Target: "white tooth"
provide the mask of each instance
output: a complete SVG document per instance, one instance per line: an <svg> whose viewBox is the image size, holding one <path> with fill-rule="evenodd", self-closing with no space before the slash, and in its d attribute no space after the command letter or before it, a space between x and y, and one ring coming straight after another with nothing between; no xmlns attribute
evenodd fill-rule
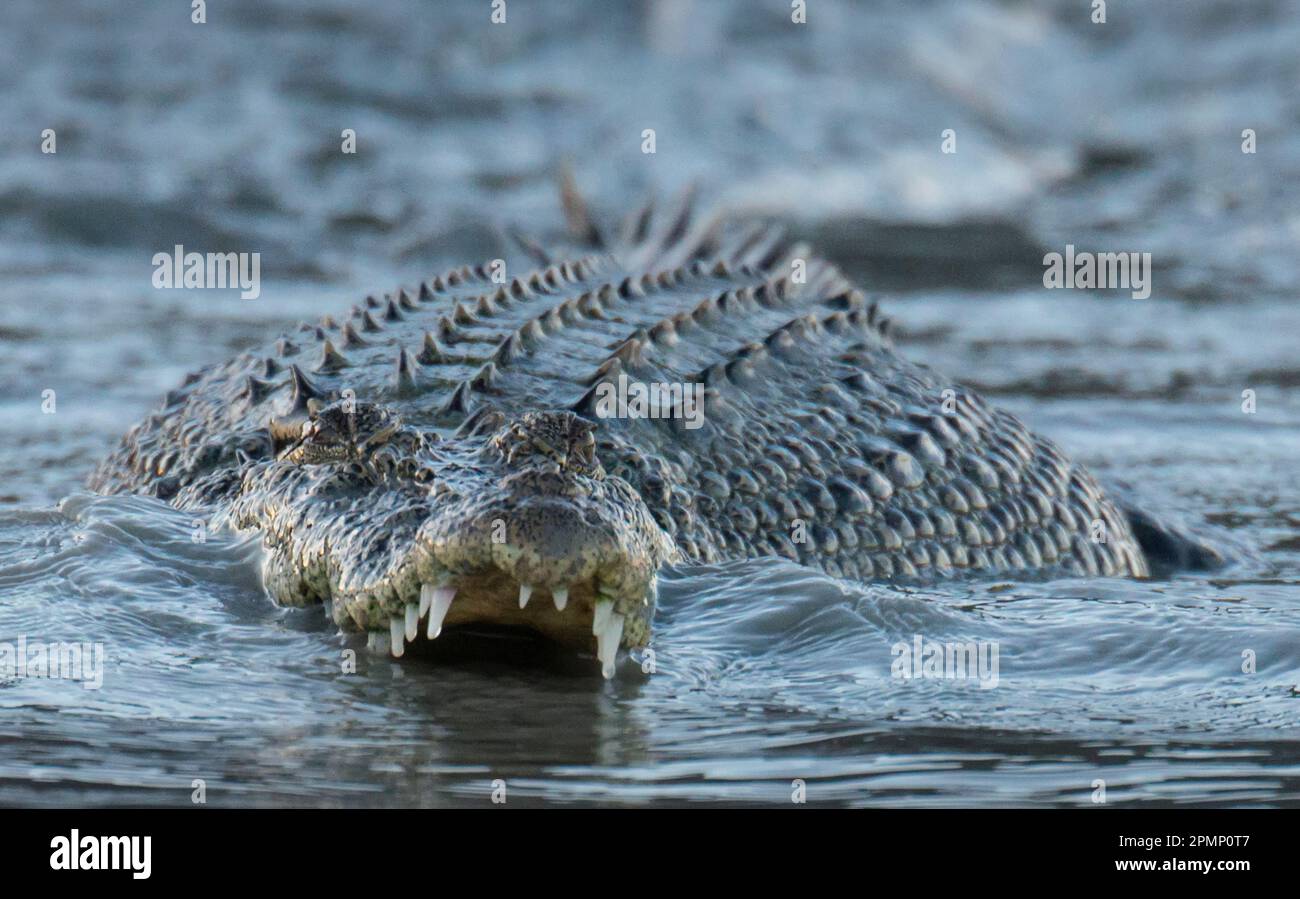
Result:
<svg viewBox="0 0 1300 899"><path fill-rule="evenodd" d="M566 608L568 600L569 592L567 588L553 589L552 593L554 604L557 610L562 611Z"/></svg>
<svg viewBox="0 0 1300 899"><path fill-rule="evenodd" d="M368 634L368 648L375 652L383 654L388 654L390 643L388 635L380 631L370 631Z"/></svg>
<svg viewBox="0 0 1300 899"><path fill-rule="evenodd" d="M331 621L333 621L334 611L334 604L331 598L324 599L322 604L326 617Z"/></svg>
<svg viewBox="0 0 1300 899"><path fill-rule="evenodd" d="M615 668L615 664L624 625L625 617L620 614L614 613L609 615L604 630L597 635L598 657L602 665L602 673L605 679L612 678Z"/></svg>
<svg viewBox="0 0 1300 899"><path fill-rule="evenodd" d="M412 602L406 605L405 610L405 623L404 632L406 641L410 642L414 640L418 632L418 626L420 615L418 603Z"/></svg>
<svg viewBox="0 0 1300 899"><path fill-rule="evenodd" d="M391 653L394 658L398 658L402 656L404 652L404 621L402 617L396 616L390 618Z"/></svg>
<svg viewBox="0 0 1300 899"><path fill-rule="evenodd" d="M527 605L533 590L532 586L525 584L520 584L519 605L520 609L524 609Z"/></svg>
<svg viewBox="0 0 1300 899"><path fill-rule="evenodd" d="M419 600L418 613L418 617L422 618L426 615L431 604L432 594L422 589Z"/></svg>
<svg viewBox="0 0 1300 899"><path fill-rule="evenodd" d="M443 623L456 591L455 587L434 587L430 584L423 584L422 589L422 596L429 595L430 606L427 630L427 638L434 639L440 635Z"/></svg>
<svg viewBox="0 0 1300 899"><path fill-rule="evenodd" d="M613 604L612 600L604 599L598 599L595 604L593 622L593 634L599 637L604 631L609 618L613 611Z"/></svg>

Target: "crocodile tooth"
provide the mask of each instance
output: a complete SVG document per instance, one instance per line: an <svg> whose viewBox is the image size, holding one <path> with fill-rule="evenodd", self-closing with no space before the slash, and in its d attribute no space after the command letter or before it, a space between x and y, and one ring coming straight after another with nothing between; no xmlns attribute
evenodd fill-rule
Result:
<svg viewBox="0 0 1300 899"><path fill-rule="evenodd" d="M430 597L430 608L427 631L427 637L434 640L440 635L443 623L456 591L455 587L434 587L430 584L424 584L421 589L423 597L426 592Z"/></svg>
<svg viewBox="0 0 1300 899"><path fill-rule="evenodd" d="M400 658L404 652L404 619L400 616L391 616L390 621L391 653L394 658Z"/></svg>
<svg viewBox="0 0 1300 899"><path fill-rule="evenodd" d="M321 602L327 618L331 621L333 621L334 609L334 604L332 598L326 598Z"/></svg>
<svg viewBox="0 0 1300 899"><path fill-rule="evenodd" d="M599 637L605 629L608 623L610 617L613 613L613 604L612 600L606 599L598 599L595 604L593 622L593 628L592 633Z"/></svg>
<svg viewBox="0 0 1300 899"><path fill-rule="evenodd" d="M432 593L422 589L420 594L418 608L418 617L423 618L427 613L430 607L432 599Z"/></svg>
<svg viewBox="0 0 1300 899"><path fill-rule="evenodd" d="M404 634L407 642L413 641L418 633L418 624L420 616L419 604L415 602L411 602L406 605L405 610Z"/></svg>
<svg viewBox="0 0 1300 899"><path fill-rule="evenodd" d="M569 594L568 588L557 588L552 591L552 596L556 610L562 611L566 608Z"/></svg>
<svg viewBox="0 0 1300 899"><path fill-rule="evenodd" d="M531 595L533 588L529 585L521 583L519 597L519 605L520 609L525 608Z"/></svg>
<svg viewBox="0 0 1300 899"><path fill-rule="evenodd" d="M597 655L602 667L602 674L604 678L609 679L613 677L617 654L624 626L624 616L617 613L611 613L607 617L603 630L597 634Z"/></svg>

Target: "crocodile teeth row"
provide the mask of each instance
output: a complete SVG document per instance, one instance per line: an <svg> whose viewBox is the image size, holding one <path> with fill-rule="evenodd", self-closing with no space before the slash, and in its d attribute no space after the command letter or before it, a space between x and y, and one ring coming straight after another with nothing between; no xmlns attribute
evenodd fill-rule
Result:
<svg viewBox="0 0 1300 899"><path fill-rule="evenodd" d="M455 587L435 587L431 584L422 584L419 602L410 602L405 607L403 615L390 617L390 630L386 640L383 632L371 632L368 636L368 645L372 650L389 651L395 659L402 657L407 643L414 641L418 633L419 620L428 614L426 637L432 640L438 637L456 591ZM597 639L597 654L605 677L611 679L626 617L614 612L612 600L598 600L593 619L593 633ZM569 591L566 587L552 590L553 601L557 610L563 611L568 604ZM532 586L524 584L520 587L519 608L525 608L533 591Z"/></svg>
<svg viewBox="0 0 1300 899"><path fill-rule="evenodd" d="M566 608L569 596L569 590L565 588L552 589L552 598L556 609L562 611ZM521 583L519 597L519 608L524 609L527 605L530 599L534 588L530 585Z"/></svg>
<svg viewBox="0 0 1300 899"><path fill-rule="evenodd" d="M393 615L389 621L390 631L386 641L382 632L371 632L368 638L369 648L387 650L396 658L404 655L405 645L415 640L419 632L419 620L428 613L427 637L432 640L438 637L456 591L453 587L434 587L426 583L421 589L419 601L406 604L403 615Z"/></svg>

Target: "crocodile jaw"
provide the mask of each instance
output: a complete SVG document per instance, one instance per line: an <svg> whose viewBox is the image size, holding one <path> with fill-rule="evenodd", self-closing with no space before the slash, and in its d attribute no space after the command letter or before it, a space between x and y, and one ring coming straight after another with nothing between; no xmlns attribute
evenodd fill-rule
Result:
<svg viewBox="0 0 1300 899"><path fill-rule="evenodd" d="M595 652L607 677L612 674L616 649L644 646L650 638L659 566L679 553L633 488L618 477L590 476L534 464L508 468L490 461L483 468L441 461L440 476L430 481L403 477L354 462L331 461L304 466L287 457L251 466L228 521L237 528L261 530L264 540L263 581L268 592L279 604L300 606L322 601L336 625L370 633L370 642L400 656L412 642L435 639L447 628L484 625L528 628L563 646Z"/></svg>

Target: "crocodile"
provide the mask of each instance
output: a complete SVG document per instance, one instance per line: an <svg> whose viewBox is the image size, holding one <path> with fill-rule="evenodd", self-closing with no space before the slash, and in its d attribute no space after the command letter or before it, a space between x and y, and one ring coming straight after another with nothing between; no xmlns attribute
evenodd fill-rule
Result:
<svg viewBox="0 0 1300 899"><path fill-rule="evenodd" d="M417 285L366 297L347 313L300 324L265 346L190 374L90 475L95 491L143 493L208 515L215 526L261 533L265 591L282 606L321 605L340 629L368 633L371 647L396 656L454 626L526 628L559 645L595 655L608 678L620 651L645 647L650 641L659 572L667 565L774 556L862 582L919 581L977 575L1147 577L1151 570L1130 518L1087 471L1013 415L896 350L888 317L835 266L771 225L702 215L690 191L674 204L642 203L616 228L601 227L571 182L561 190L569 234L558 253L520 236L531 270L510 276L504 259L449 270Z"/></svg>

